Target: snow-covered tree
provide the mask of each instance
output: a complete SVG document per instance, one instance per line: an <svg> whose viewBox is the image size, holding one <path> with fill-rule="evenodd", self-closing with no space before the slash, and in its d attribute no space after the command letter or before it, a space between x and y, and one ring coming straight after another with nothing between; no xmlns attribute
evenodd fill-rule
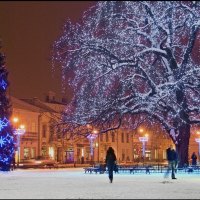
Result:
<svg viewBox="0 0 200 200"><path fill-rule="evenodd" d="M67 77L68 73L74 73L69 82L74 91L74 97L69 108L67 110L65 120L84 125L88 123L104 123L108 122L115 127L119 127L122 121L128 122L133 116L138 115L147 117L153 122L159 123L163 126L174 142L179 154L180 166L188 163L188 150L191 126L200 122L200 62L199 53L200 49L199 44L200 36L199 32L200 22L200 3L197 1L124 1L101 1L83 14L83 22L80 24L72 24L69 19L65 24L63 34L55 43L55 51L54 62L60 62L63 70L63 78Z"/></svg>

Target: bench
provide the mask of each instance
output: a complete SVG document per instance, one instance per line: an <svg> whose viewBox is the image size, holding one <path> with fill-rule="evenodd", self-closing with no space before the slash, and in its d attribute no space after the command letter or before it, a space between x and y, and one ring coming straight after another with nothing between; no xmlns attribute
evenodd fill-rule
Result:
<svg viewBox="0 0 200 200"><path fill-rule="evenodd" d="M106 170L100 167L87 167L83 168L85 171L86 174L87 172L90 173L94 172L97 173L103 174Z"/></svg>
<svg viewBox="0 0 200 200"><path fill-rule="evenodd" d="M133 167L129 168L130 167L118 167L117 173L118 171L118 173L121 172L129 172L130 174L133 173L135 172L133 172L134 168Z"/></svg>
<svg viewBox="0 0 200 200"><path fill-rule="evenodd" d="M145 174L150 174L150 170L153 170L153 168L147 167L120 167L120 166L116 169L118 170L114 170L115 173L125 172L129 172L130 174L134 174L134 172L141 172L145 171L147 173ZM94 173L98 173L102 174L106 172L106 169L105 168L97 167L87 167L83 168L85 171L85 173L90 173L90 174L94 172Z"/></svg>
<svg viewBox="0 0 200 200"><path fill-rule="evenodd" d="M134 172L145 172L146 174L150 174L151 171L154 171L154 168L150 167L135 167L133 168Z"/></svg>
<svg viewBox="0 0 200 200"><path fill-rule="evenodd" d="M133 173L134 175L134 172L146 172L146 174L150 174L150 171L154 171L154 168L149 166L143 167L141 166L140 168L140 166L126 167L119 166L118 169L118 171L125 172L129 172L130 174Z"/></svg>

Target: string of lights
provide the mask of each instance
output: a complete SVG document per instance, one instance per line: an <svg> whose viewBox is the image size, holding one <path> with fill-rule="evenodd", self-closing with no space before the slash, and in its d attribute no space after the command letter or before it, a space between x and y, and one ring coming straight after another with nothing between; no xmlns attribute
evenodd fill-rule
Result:
<svg viewBox="0 0 200 200"><path fill-rule="evenodd" d="M8 86L7 75L8 74L5 67L5 57L1 52L0 54L0 170L3 171L9 171L12 163L15 149L14 139L13 132L11 124L9 120L10 116L9 111L9 101L6 92Z"/></svg>

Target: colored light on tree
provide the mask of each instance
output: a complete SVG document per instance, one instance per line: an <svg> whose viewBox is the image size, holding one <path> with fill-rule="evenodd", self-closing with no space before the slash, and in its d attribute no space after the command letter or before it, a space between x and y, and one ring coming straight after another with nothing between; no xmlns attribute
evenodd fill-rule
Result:
<svg viewBox="0 0 200 200"><path fill-rule="evenodd" d="M5 57L1 52L0 55L0 170L3 171L9 171L13 159L15 148L15 141L13 133L13 130L9 120L10 116L10 103L6 93L8 85L7 77L8 73L5 67Z"/></svg>
<svg viewBox="0 0 200 200"><path fill-rule="evenodd" d="M200 2L182 1L99 1L97 4L85 13L81 24L74 24L69 21L65 24L63 34L55 44L56 54L53 61L60 61L63 71L63 77L67 78L68 72L73 71L74 76L69 81L70 86L74 89L74 96L71 106L72 113L71 116L68 108L65 118L69 121L83 125L88 123L105 124L106 129L108 125L115 127L119 127L124 120L128 121L131 118L138 115L146 117L151 123L159 123L172 139L179 153L180 165L188 164L188 151L191 126L200 122L200 95L199 91L200 81L200 61L199 57L200 45Z"/></svg>

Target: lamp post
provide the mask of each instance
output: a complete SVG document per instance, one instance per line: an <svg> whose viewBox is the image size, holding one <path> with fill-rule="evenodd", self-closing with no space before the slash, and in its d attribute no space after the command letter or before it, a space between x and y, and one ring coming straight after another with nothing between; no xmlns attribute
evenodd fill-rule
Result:
<svg viewBox="0 0 200 200"><path fill-rule="evenodd" d="M96 138L98 135L97 136L98 131L97 130L93 130L92 133L87 136L88 140L89 139L90 144L90 148L91 162L93 160L94 154L94 148L93 150L94 146L93 143Z"/></svg>
<svg viewBox="0 0 200 200"><path fill-rule="evenodd" d="M142 151L143 161L144 163L145 155L145 146L147 141L148 143L148 135L147 134L143 137L139 137L139 141L142 142Z"/></svg>
<svg viewBox="0 0 200 200"><path fill-rule="evenodd" d="M91 160L92 160L94 153L93 147L93 143L96 138L96 135L92 134L90 134L86 137L89 139L90 145L90 150Z"/></svg>
<svg viewBox="0 0 200 200"><path fill-rule="evenodd" d="M23 125L18 126L20 127L15 126L14 134L17 135L17 149L18 153L17 158L17 167L19 167L20 153L20 136L24 134L25 132L25 126ZM14 119L13 117L13 122L14 122L16 126L17 124L19 120L19 119L15 117Z"/></svg>

